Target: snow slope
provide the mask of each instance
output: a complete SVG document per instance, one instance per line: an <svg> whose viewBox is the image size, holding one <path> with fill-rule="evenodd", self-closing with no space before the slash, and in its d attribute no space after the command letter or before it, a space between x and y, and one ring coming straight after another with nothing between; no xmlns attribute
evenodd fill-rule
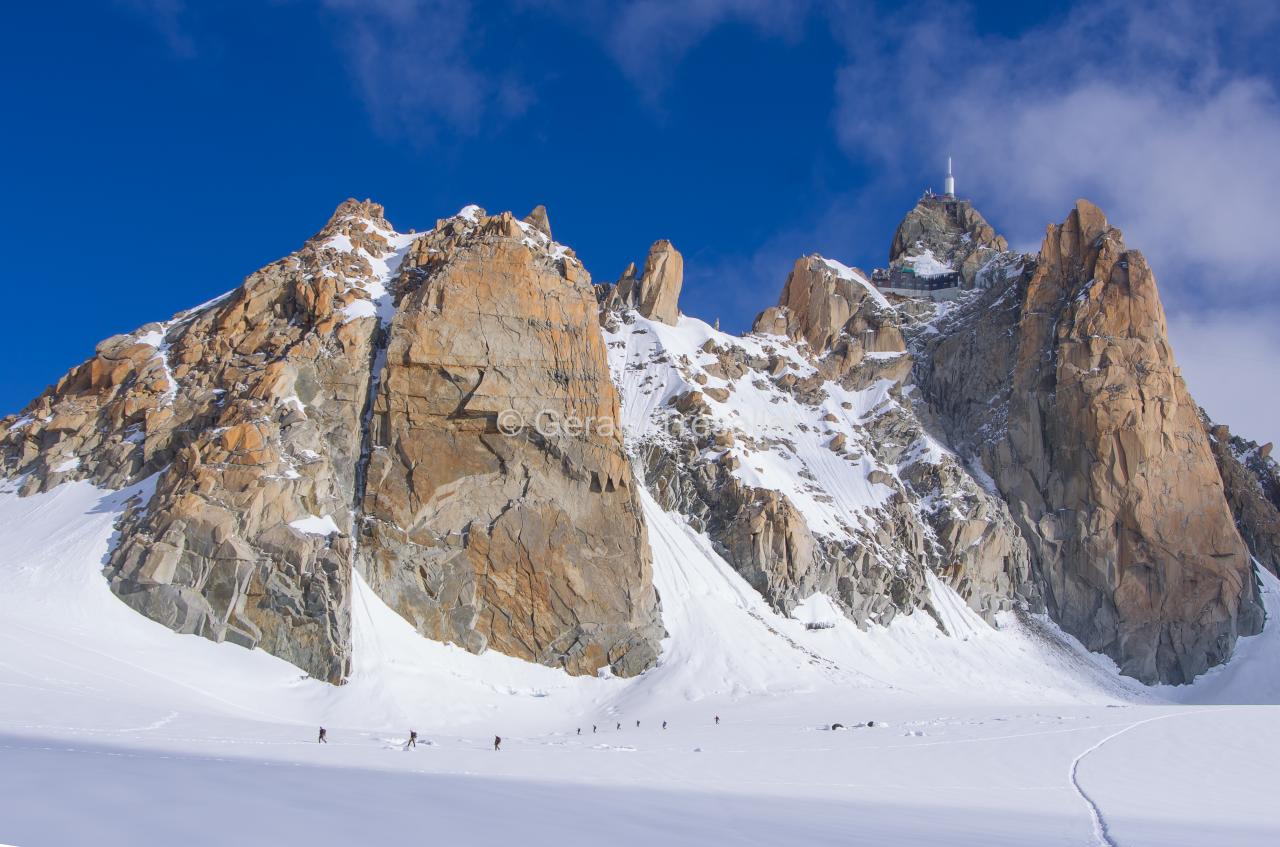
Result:
<svg viewBox="0 0 1280 847"><path fill-rule="evenodd" d="M10 481L0 493L0 844L420 843L429 836L470 843L640 844L775 843L1007 845L1270 844L1280 835L1280 815L1269 801L1270 764L1280 752L1280 688L1280 582L1262 573L1268 624L1262 635L1240 641L1234 660L1188 687L1143 689L1042 618L1004 615L992 629L943 583L930 581L933 605L949 636L927 614L900 615L888 626L859 630L823 594L807 598L788 619L776 614L715 551L708 538L641 492L668 637L658 666L636 679L578 678L491 652L481 656L422 638L355 577L353 607L354 672L347 686L331 687L260 651L179 635L133 612L112 595L101 571L126 501L152 494L149 481L116 493L76 481L24 499ZM743 474L784 491L831 532L879 502L869 465L838 459L824 446L833 429L859 438L857 423L886 402L877 386L839 396L818 412L741 379L721 411L759 442L787 438L788 449L743 454ZM644 321L608 339L629 438L660 435L666 401L687 389L704 341L763 346L762 338L734 339L686 318L677 328ZM304 519L306 531L334 532L328 515ZM413 751L403 746L410 726L423 740ZM315 743L317 726L329 728L329 744Z"/></svg>
<svg viewBox="0 0 1280 847"><path fill-rule="evenodd" d="M731 389L724 401L706 395L716 421L723 421L742 436L727 451L741 461L734 474L746 484L783 492L802 513L815 531L830 535L847 536L853 523L869 522L868 511L885 504L894 492L889 486L869 480L873 471L892 472L876 462L862 424L889 402L890 381L882 380L864 391L849 391L830 381L823 385L829 397L818 407L810 407L751 372L730 381L705 370L717 357L700 349L709 340L721 347L737 347L756 357L781 356L796 376L808 376L816 370L784 339L765 336L731 336L693 318L681 317L678 327L629 314L633 321L605 334L612 370L622 398L623 424L629 444L665 437L666 423L675 416L669 400L688 391L721 388ZM855 460L836 455L827 445L839 434L862 455Z"/></svg>
<svg viewBox="0 0 1280 847"><path fill-rule="evenodd" d="M261 652L177 634L132 612L112 595L100 573L115 519L128 497L149 495L147 483L117 493L71 482L33 498L0 491L0 842L17 844L258 843L418 843L431 836L477 844L526 843L665 843L975 844L1264 844L1280 835L1280 820L1265 794L1280 735L1275 709L1172 706L1167 700L1226 700L1260 675L1276 679L1277 626L1243 642L1236 660L1189 690L1141 690L1042 621L1007 620L1000 631L989 628L941 584L934 600L955 637L944 636L924 614L861 633L819 596L809 599L791 621L777 617L687 523L643 497L669 636L660 666L635 680L582 679L491 653L481 656L422 639L357 580L354 615L355 675L346 687L330 687ZM1280 589L1269 579L1265 598L1272 621L1280 620ZM410 725L424 740L415 751L402 748ZM316 725L330 729L330 745L315 744ZM493 734L505 737L501 753L492 751Z"/></svg>
<svg viewBox="0 0 1280 847"><path fill-rule="evenodd" d="M347 685L330 687L267 653L180 635L135 613L111 594L102 572L124 504L153 492L146 481L117 493L72 481L30 498L16 497L17 482L0 483L0 843L25 845L410 844L650 844L1269 845L1280 839L1273 766L1280 753L1280 580L1260 571L1268 622L1262 634L1240 641L1232 661L1185 687L1142 688L1043 618L1003 614L994 629L930 574L931 605L946 631L925 613L897 616L890 624L859 631L828 596L813 594L785 618L774 611L688 522L640 491L667 633L659 665L636 679L579 678L492 652L480 656L420 637L355 575L353 582L353 673ZM786 494L816 531L838 536L872 523L893 489L872 479L900 470L878 462L865 426L896 402L885 380L853 392L827 382L828 399L815 409L753 373L731 380L714 375L705 342L782 362L800 379L815 370L790 340L765 336L732 337L689 317L672 326L635 317L605 336L629 442L663 437L672 397L697 388L732 388L725 400L706 400L740 435L731 446L740 480ZM338 234L322 245L369 262L344 317L392 319L391 280L415 237L362 223L387 241L388 252L374 256ZM166 335L216 300L134 333L151 347L174 395ZM525 243L565 262L568 249L522 222ZM944 449L925 434L901 458L936 461ZM340 529L327 513L296 520L299 530L325 535ZM952 271L927 251L908 260L922 277ZM826 259L833 271L888 302L853 269ZM468 205L454 217L475 224L483 211ZM852 447L844 456L830 449L837 435ZM57 471L73 470L81 458L67 455ZM419 746L406 748L409 728L419 731ZM934 324L957 305L943 303Z"/></svg>

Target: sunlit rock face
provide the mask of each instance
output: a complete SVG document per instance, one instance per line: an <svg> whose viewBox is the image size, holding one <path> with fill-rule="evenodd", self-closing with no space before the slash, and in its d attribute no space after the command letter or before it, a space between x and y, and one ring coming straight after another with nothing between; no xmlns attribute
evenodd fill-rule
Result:
<svg viewBox="0 0 1280 847"><path fill-rule="evenodd" d="M264 648L320 678L339 683L351 669L351 582L355 569L423 634L479 651L488 647L579 673L636 673L653 663L662 633L643 523L616 421L618 400L608 376L590 280L571 252L549 240L545 209L530 225L470 208L423 234L394 232L376 203L348 201L303 249L249 276L241 287L204 306L111 340L5 425L2 447L6 475L21 476L24 494L82 478L113 489L154 476L155 494L126 513L105 569L114 591L132 607L178 631ZM498 434L496 412L507 408L613 423L551 437Z"/></svg>
<svg viewBox="0 0 1280 847"><path fill-rule="evenodd" d="M1262 623L1247 549L1236 529L1205 429L1173 359L1155 279L1141 253L1126 248L1121 235L1096 207L1081 200L1062 225L1049 227L1042 248L1022 278L984 296L984 306L941 329L920 376L954 443L980 455L1032 547L1048 608L1058 622L1092 649L1107 653L1130 675L1147 682L1182 683L1229 657L1237 636L1259 632Z"/></svg>

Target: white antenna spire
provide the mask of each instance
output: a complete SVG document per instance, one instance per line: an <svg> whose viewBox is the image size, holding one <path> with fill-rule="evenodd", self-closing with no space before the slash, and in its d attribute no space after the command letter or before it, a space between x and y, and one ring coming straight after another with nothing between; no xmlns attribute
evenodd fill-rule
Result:
<svg viewBox="0 0 1280 847"><path fill-rule="evenodd" d="M944 191L947 196L954 198L955 194L954 179L952 171L952 160L949 155L947 162L947 172L944 185Z"/></svg>

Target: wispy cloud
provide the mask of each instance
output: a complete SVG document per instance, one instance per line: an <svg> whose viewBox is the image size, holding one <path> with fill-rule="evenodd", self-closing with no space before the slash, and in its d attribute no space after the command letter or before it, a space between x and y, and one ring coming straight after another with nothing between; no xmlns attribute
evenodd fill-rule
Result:
<svg viewBox="0 0 1280 847"><path fill-rule="evenodd" d="M1228 4L1209 14L1201 4L1108 3L1081 5L1057 23L1012 39L979 36L965 14L940 9L937 15L888 22L882 38L850 45L851 62L839 73L837 127L842 142L853 155L872 155L889 167L918 168L923 160L933 169L948 152L958 157L960 185L997 219L1007 222L1014 239L1033 246L1044 223L1061 218L1074 196L1089 196L1151 257L1158 272L1182 285L1198 284L1204 274L1213 274L1215 288L1253 287L1280 267L1280 239L1269 236L1277 227L1275 192L1280 176L1280 102L1270 81L1233 61L1246 46L1261 48L1274 41L1276 16L1261 4Z"/></svg>
<svg viewBox="0 0 1280 847"><path fill-rule="evenodd" d="M807 0L632 0L615 7L603 30L608 50L626 75L646 98L657 96L669 83L678 64L694 46L716 28L727 23L743 23L773 37L796 38L809 11Z"/></svg>
<svg viewBox="0 0 1280 847"><path fill-rule="evenodd" d="M1280 203L1280 101L1276 88L1280 6L1268 0L1226 0L1211 7L1185 0L1082 0L1041 26L1011 37L986 34L976 26L976 10L951 3L920 3L887 15L863 0L516 0L504 14L552 17L589 33L645 100L655 104L674 81L678 67L700 42L722 26L746 26L767 37L801 38L820 15L846 57L834 74L837 104L832 124L840 144L854 161L875 163L878 175L854 194L819 198L810 218L770 237L748 256L704 256L702 272L733 283L737 302L713 304L741 315L771 301L794 257L816 249L853 261L875 261L891 223L880 220L889 199L936 181L945 155L957 157L959 185L1020 248L1035 249L1046 223L1061 220L1077 195L1094 199L1152 261L1168 306L1180 361L1196 394L1226 421L1254 421L1260 436L1276 416L1255 391L1222 389L1238 376L1241 385L1269 383L1275 348L1262 315L1280 317ZM534 89L497 45L486 45L492 9L466 0L320 0L354 84L379 131L419 143L445 136L468 137L520 115L534 103ZM150 19L177 55L195 50L184 0L116 0ZM1222 376L1221 350L1237 322L1249 353L1234 362L1231 380Z"/></svg>
<svg viewBox="0 0 1280 847"><path fill-rule="evenodd" d="M880 22L875 39L843 32L850 60L839 73L837 127L841 143L852 156L877 160L886 171L917 174L923 180L939 172L944 155L956 155L959 186L1023 249L1036 249L1046 223L1061 220L1077 195L1094 200L1152 262L1168 309L1176 355L1195 397L1217 417L1263 440L1280 434L1275 423L1280 406L1258 387L1271 385L1280 348L1274 328L1280 315L1280 203L1280 105L1274 85L1278 11L1274 4L1242 1L1208 6L1186 2L1082 2L1051 24L1010 39L979 35L968 10L947 7Z"/></svg>
<svg viewBox="0 0 1280 847"><path fill-rule="evenodd" d="M510 69L481 68L477 47L483 31L470 2L463 0L322 0L332 22L334 32L358 90L379 132L420 140L436 136L441 125L463 134L476 134L486 122L501 122L525 111L533 94Z"/></svg>
<svg viewBox="0 0 1280 847"><path fill-rule="evenodd" d="M793 40L801 36L804 24L818 0L518 0L522 8L553 15L590 35L649 105L654 106L671 83L682 60L705 38L722 25L737 24L748 26L763 36Z"/></svg>
<svg viewBox="0 0 1280 847"><path fill-rule="evenodd" d="M1280 441L1280 392L1273 390L1276 363L1280 361L1280 335L1275 330L1280 324L1280 308L1266 304L1250 309L1206 309L1172 312L1168 316L1169 333L1179 365L1196 401L1218 422L1228 424L1235 433L1260 442Z"/></svg>
<svg viewBox="0 0 1280 847"><path fill-rule="evenodd" d="M189 58L196 54L196 43L186 26L185 17L188 11L185 0L116 0L116 5L147 20L162 37L171 51L178 57Z"/></svg>

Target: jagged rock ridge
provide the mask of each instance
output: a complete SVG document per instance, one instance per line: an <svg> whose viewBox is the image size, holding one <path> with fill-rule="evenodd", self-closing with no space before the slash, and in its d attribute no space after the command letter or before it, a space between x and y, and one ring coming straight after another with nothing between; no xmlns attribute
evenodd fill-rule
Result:
<svg viewBox="0 0 1280 847"><path fill-rule="evenodd" d="M553 241L545 207L520 220L470 207L423 233L396 233L375 203L348 201L303 249L251 275L237 291L171 319L101 343L93 356L3 425L3 470L28 494L81 478L110 488L148 482L123 519L105 571L123 601L176 630L266 649L334 683L350 672L350 601L360 579L423 634L477 651L490 648L578 673L639 673L656 662L662 631L633 466L664 508L684 514L765 598L784 613L819 592L863 627L931 606L936 585L947 584L994 625L1003 611L1046 609L1063 627L1143 681L1183 682L1228 657L1236 638L1262 625L1248 555L1276 568L1280 479L1265 452L1200 419L1173 362L1153 276L1094 207L1081 202L1035 256L1014 253L968 202L926 197L898 227L889 262L956 273L964 291L951 303L883 295L862 271L814 254L797 260L778 300L739 338L679 313L684 261L669 241L655 241L639 274L633 264L617 283L595 286L571 250Z"/></svg>
<svg viewBox="0 0 1280 847"><path fill-rule="evenodd" d="M859 625L888 624L898 614L931 609L931 579L947 583L993 623L997 612L1030 600L1028 552L1003 504L976 484L952 455L925 431L906 395L911 369L894 309L867 283L864 274L818 255L797 261L778 305L761 313L753 333L736 339L688 317L671 329L605 297L602 311L615 377L622 388L628 438L652 492L667 509L683 513L709 534L721 555L784 614L815 593L826 593Z"/></svg>
<svg viewBox="0 0 1280 847"><path fill-rule="evenodd" d="M650 247L641 276L637 277L634 263L628 266L622 277L614 284L606 284L599 287L597 297L607 310L615 310L625 307L633 308L643 316L674 326L679 318L678 300L683 284L683 257L668 240L659 240Z"/></svg>
<svg viewBox="0 0 1280 847"><path fill-rule="evenodd" d="M490 644L517 656L587 673L610 663L618 673L636 673L653 662L661 632L644 535L619 438L568 435L544 441L496 435L496 407L525 408L532 396L566 410L616 417L616 403L595 325L593 292L581 264L537 227L470 207L425 235L395 233L376 204L348 201L302 250L249 276L238 290L172 320L112 339L6 425L2 444L5 474L22 477L25 494L78 478L115 488L154 476L155 494L128 511L106 568L112 587L128 604L176 630L265 649L328 681L340 682L350 669L350 610L354 567L426 634L479 650ZM477 315L501 315L484 326L492 338L475 335ZM456 497L467 490L485 492L486 501ZM369 492L369 465L379 488ZM599 482L606 490L581 497Z"/></svg>
<svg viewBox="0 0 1280 847"><path fill-rule="evenodd" d="M1196 410L1173 360L1154 278L1141 253L1128 249L1097 208L1081 200L1063 225L1049 227L1041 250L1023 274L978 297L971 307L927 327L917 374L954 445L979 458L1006 500L1032 548L1050 613L1089 647L1109 654L1127 674L1148 682L1184 682L1228 658L1237 636L1259 631L1262 622L1246 548L1233 524L1221 480Z"/></svg>
<svg viewBox="0 0 1280 847"><path fill-rule="evenodd" d="M1272 443L1258 444L1231 433L1227 425L1215 424L1202 412L1202 418L1218 468L1223 480L1227 500L1242 538L1257 561L1272 572L1280 576L1280 467L1271 456Z"/></svg>

